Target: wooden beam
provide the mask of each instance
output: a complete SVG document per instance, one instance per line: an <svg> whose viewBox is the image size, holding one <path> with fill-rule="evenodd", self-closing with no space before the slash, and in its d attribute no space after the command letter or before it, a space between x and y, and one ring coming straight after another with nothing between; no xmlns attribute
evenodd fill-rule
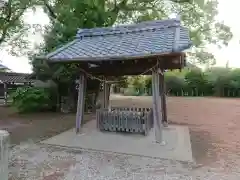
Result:
<svg viewBox="0 0 240 180"><path fill-rule="evenodd" d="M85 95L86 85L86 79L84 74L82 72L79 77L79 80L78 85L79 83L78 92L78 98L77 105L76 122L76 133L79 133L81 128L81 124L83 120L84 112Z"/></svg>
<svg viewBox="0 0 240 180"><path fill-rule="evenodd" d="M114 64L106 66L101 66L94 68L86 69L87 72L94 75L114 76L135 75L138 75L148 70L157 64L153 62L149 63L150 62L143 64L139 64L135 65L127 63L123 64ZM169 62L159 63L161 64L160 66L164 69L177 69L181 68L180 64L175 64L170 61ZM151 75L151 71L150 71L145 74ZM171 68L168 68L169 67Z"/></svg>

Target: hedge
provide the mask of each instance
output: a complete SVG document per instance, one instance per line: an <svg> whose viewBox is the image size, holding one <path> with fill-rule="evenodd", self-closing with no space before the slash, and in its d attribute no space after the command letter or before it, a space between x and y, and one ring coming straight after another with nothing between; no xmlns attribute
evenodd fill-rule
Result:
<svg viewBox="0 0 240 180"><path fill-rule="evenodd" d="M216 67L203 71L200 69L183 70L182 72L177 71L167 72L165 74L166 91L167 91L169 95L180 96L209 96L232 97L240 97L240 69L222 68ZM128 83L128 88L124 91L126 95L151 95L151 76L139 76L135 77L131 77Z"/></svg>

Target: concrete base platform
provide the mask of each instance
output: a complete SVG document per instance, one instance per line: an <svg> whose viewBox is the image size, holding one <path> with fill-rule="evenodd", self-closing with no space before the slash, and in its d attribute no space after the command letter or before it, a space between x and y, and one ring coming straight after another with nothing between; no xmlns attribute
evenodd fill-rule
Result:
<svg viewBox="0 0 240 180"><path fill-rule="evenodd" d="M158 144L154 142L154 133L153 131L147 136L135 134L118 133L106 132L101 132L94 128L89 127L95 127L95 121L91 121L82 128L82 134L76 134L74 129L72 129L56 136L41 142L45 144L61 146L77 149L85 149L126 154L143 156L148 157L168 159L182 161L193 162L191 145L190 140L189 132L188 127L171 125L163 130L163 138L166 144L164 145Z"/></svg>

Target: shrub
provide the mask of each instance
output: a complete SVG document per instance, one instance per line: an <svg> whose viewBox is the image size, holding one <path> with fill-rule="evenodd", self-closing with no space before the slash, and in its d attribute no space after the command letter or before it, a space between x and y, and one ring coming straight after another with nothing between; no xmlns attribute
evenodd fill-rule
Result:
<svg viewBox="0 0 240 180"><path fill-rule="evenodd" d="M199 94L206 95L213 95L213 84L211 80L210 82L210 75L199 70L194 69L194 70L189 71L185 76L185 80L187 84L189 90L194 90L195 93L194 96L198 96Z"/></svg>
<svg viewBox="0 0 240 180"><path fill-rule="evenodd" d="M138 96L139 95L139 91L138 93L135 88L133 86L129 85L129 87L125 89L124 88L124 92L123 95L126 96Z"/></svg>
<svg viewBox="0 0 240 180"><path fill-rule="evenodd" d="M180 77L173 75L170 74L170 75L165 76L166 90L166 92L170 92L168 93L175 95L179 92L181 92L184 88L185 90L186 84L183 78L181 77Z"/></svg>
<svg viewBox="0 0 240 180"><path fill-rule="evenodd" d="M186 69L181 72L177 71L171 71L165 72L165 76L166 90L170 95L193 96L212 96L212 95L228 97L240 97L240 69L236 69L213 67L215 68L210 68L203 72L201 69ZM151 95L151 91L152 83L151 76L136 76L128 78L128 89L125 90L125 95L146 95L142 92L144 92L148 95Z"/></svg>
<svg viewBox="0 0 240 180"><path fill-rule="evenodd" d="M11 96L12 102L12 106L16 108L20 113L35 112L44 111L52 109L52 108L54 104L52 100L51 93L50 89L45 88L33 87L20 87L22 88L18 88Z"/></svg>
<svg viewBox="0 0 240 180"><path fill-rule="evenodd" d="M134 93L135 91L136 95L142 95L146 92L144 92L145 88L145 81L143 76L135 76L133 77L128 79L128 82L129 84L128 88L134 88Z"/></svg>
<svg viewBox="0 0 240 180"><path fill-rule="evenodd" d="M151 76L147 76L145 79L144 85L145 83L145 91L146 95L152 95L152 77Z"/></svg>

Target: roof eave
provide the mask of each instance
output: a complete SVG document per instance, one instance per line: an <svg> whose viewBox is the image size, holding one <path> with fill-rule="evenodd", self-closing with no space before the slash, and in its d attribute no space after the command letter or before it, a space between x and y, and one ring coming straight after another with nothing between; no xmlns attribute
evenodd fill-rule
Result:
<svg viewBox="0 0 240 180"><path fill-rule="evenodd" d="M87 57L71 58L53 59L42 56L37 57L38 60L45 60L49 63L66 62L95 62L104 61L119 60L119 61L123 60L127 60L142 59L158 57L169 56L175 56L180 55L185 52L179 51L163 53L145 54L134 56L116 56L98 57Z"/></svg>

